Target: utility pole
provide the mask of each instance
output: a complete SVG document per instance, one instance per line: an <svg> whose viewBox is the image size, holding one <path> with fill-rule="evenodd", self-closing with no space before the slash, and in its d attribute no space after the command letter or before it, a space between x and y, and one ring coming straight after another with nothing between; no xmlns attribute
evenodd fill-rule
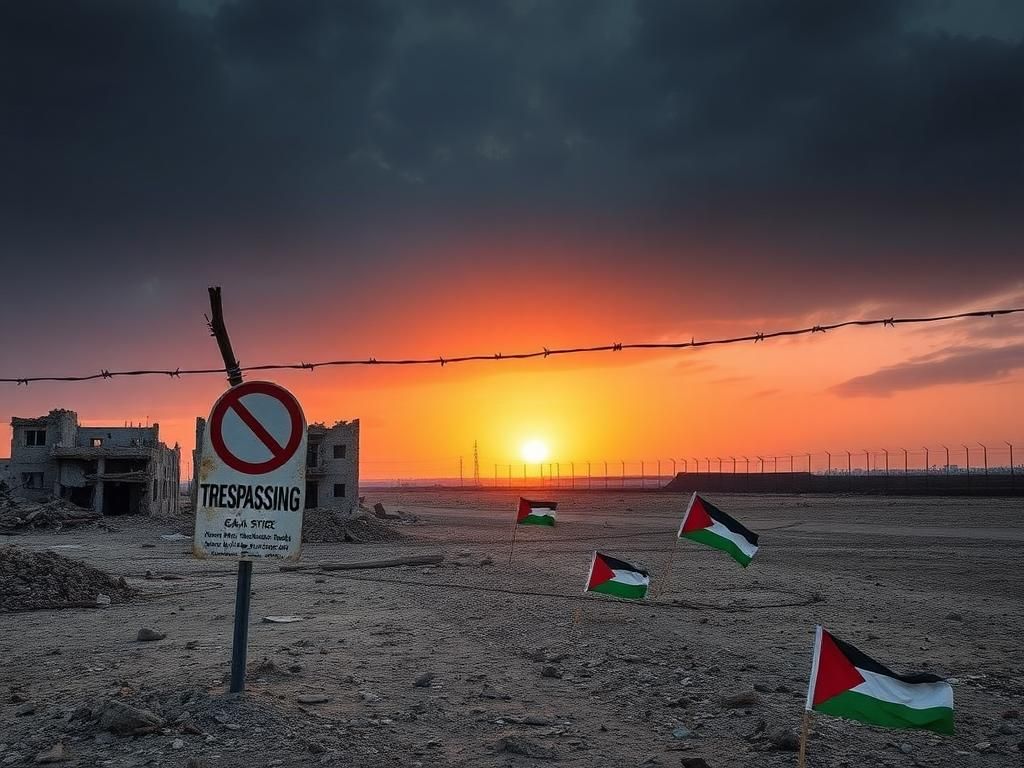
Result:
<svg viewBox="0 0 1024 768"><path fill-rule="evenodd" d="M480 486L480 474L479 463L478 442L474 440L473 452L474 466L474 486Z"/></svg>
<svg viewBox="0 0 1024 768"><path fill-rule="evenodd" d="M984 473L987 478L988 475L987 447L984 444L978 443L983 449Z"/></svg>
<svg viewBox="0 0 1024 768"><path fill-rule="evenodd" d="M1011 487L1015 487L1015 472L1013 454L1013 444L1008 441L1003 441L1008 445L1009 449L1009 459L1010 467L1011 483Z"/></svg>
<svg viewBox="0 0 1024 768"><path fill-rule="evenodd" d="M459 471L460 487L464 486L463 458L461 455L459 458Z"/></svg>
<svg viewBox="0 0 1024 768"><path fill-rule="evenodd" d="M949 447L945 445L942 445L945 451L946 459L946 465L945 473L948 478L950 471L950 458Z"/></svg>
<svg viewBox="0 0 1024 768"><path fill-rule="evenodd" d="M603 460L604 470L604 483L606 490L609 486L608 464L606 460Z"/></svg>

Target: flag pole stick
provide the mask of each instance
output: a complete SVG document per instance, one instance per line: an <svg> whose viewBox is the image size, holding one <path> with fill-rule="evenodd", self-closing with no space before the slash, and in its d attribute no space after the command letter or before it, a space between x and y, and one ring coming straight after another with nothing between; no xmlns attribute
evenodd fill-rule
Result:
<svg viewBox="0 0 1024 768"><path fill-rule="evenodd" d="M660 598L664 591L663 583L670 586L673 573L675 555L677 550L678 540L678 536L676 536L674 540L673 545L670 551L669 560L664 579L658 581L655 597Z"/></svg>
<svg viewBox="0 0 1024 768"><path fill-rule="evenodd" d="M510 549L510 553L508 563L511 564L512 562L515 542L518 525L518 519L514 517L512 532L511 544Z"/></svg>
<svg viewBox="0 0 1024 768"><path fill-rule="evenodd" d="M808 739L809 731L810 711L805 709L803 719L798 758L798 768L806 768L806 744Z"/></svg>

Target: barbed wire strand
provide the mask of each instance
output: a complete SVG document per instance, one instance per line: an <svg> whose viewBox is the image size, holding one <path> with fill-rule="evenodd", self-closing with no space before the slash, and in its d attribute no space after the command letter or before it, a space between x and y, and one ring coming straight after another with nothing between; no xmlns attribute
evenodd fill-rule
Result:
<svg viewBox="0 0 1024 768"><path fill-rule="evenodd" d="M541 351L514 353L475 354L450 357L378 359L374 358L329 360L309 363L305 362L240 366L242 372L285 370L314 370L318 368L331 367L380 365L385 366L436 365L444 366L458 363L534 359L565 355L632 350L673 350L745 343L759 343L771 339L821 333L848 327L863 327L874 326L893 327L897 325L933 323L961 319L1005 316L1024 312L1022 308L988 309L925 317L893 317L872 319L850 320L801 328L749 334L744 336L675 342L614 343L605 345L548 349L542 346ZM164 376L175 378L190 375L225 374L225 368L208 368L186 369L185 368L118 371L102 369L97 373L74 376L29 376L0 378L0 383L27 385L36 382L80 382L119 377Z"/></svg>

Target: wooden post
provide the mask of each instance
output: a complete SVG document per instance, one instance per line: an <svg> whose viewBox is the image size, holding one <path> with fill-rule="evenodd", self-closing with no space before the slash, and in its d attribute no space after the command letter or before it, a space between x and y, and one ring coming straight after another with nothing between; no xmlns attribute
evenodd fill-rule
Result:
<svg viewBox="0 0 1024 768"><path fill-rule="evenodd" d="M247 642L251 597L252 561L243 560L238 563L229 689L231 693L239 693L244 691L246 670ZM243 379L239 364L234 354L223 316L222 300L220 287L208 288L211 311L209 326L211 333L216 340L224 362L228 381L231 386L236 386L242 383Z"/></svg>
<svg viewBox="0 0 1024 768"><path fill-rule="evenodd" d="M797 766L800 768L806 768L806 746L809 735L810 711L805 709L802 726Z"/></svg>

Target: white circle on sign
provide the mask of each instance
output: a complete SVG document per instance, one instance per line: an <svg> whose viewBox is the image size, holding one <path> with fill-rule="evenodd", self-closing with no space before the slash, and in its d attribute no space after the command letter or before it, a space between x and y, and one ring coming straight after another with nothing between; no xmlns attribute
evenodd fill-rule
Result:
<svg viewBox="0 0 1024 768"><path fill-rule="evenodd" d="M228 450L240 460L253 463L269 461L287 445L292 428L291 418L283 403L277 398L259 393L251 393L243 396L225 412L222 425L223 441ZM278 446L272 450L267 441L271 440Z"/></svg>

